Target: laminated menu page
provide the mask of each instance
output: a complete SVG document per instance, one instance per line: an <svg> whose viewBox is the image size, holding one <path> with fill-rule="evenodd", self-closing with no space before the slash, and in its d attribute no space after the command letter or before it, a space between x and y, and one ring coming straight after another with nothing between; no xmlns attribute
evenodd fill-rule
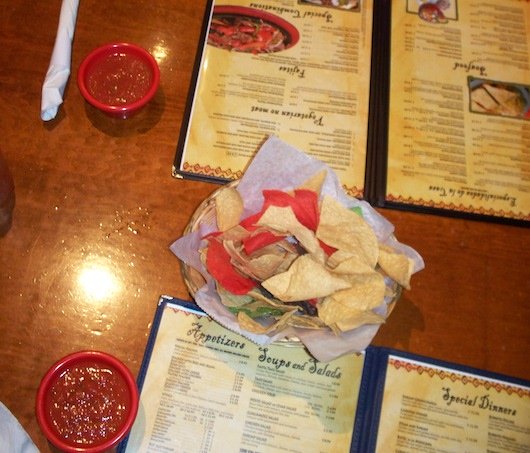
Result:
<svg viewBox="0 0 530 453"><path fill-rule="evenodd" d="M530 217L530 2L522 0L288 0L209 0L207 5L189 97L173 167L173 175L223 182L240 178L250 160L267 138L274 135L334 168L348 194L381 206L528 226Z"/></svg>
<svg viewBox="0 0 530 453"><path fill-rule="evenodd" d="M224 328L195 308L174 299L163 298L159 306L141 376L141 402L138 416L127 443L126 452L281 452L332 452L349 451L352 438L355 412L364 356L360 354L346 356L329 363L319 363L307 354L300 343L284 343L260 347L241 336Z"/></svg>
<svg viewBox="0 0 530 453"><path fill-rule="evenodd" d="M388 205L428 208L485 217L526 222L530 220L530 2L518 0L447 0L429 1L392 1L390 47L390 82L386 187L381 191L379 200Z"/></svg>
<svg viewBox="0 0 530 453"><path fill-rule="evenodd" d="M346 0L327 2L315 0L225 0L208 2L186 117L183 125L174 168L174 175L222 180L239 179L253 155L266 138L275 135L332 166L341 176L344 187L350 195L362 195L364 188L369 102L372 26L372 0Z"/></svg>
<svg viewBox="0 0 530 453"><path fill-rule="evenodd" d="M507 451L527 451L530 446L530 382L384 348L370 347L363 353L349 354L328 362L318 362L310 356L296 339L260 346L222 327L189 302L163 296L159 302L138 380L141 393L139 413L128 439L118 447L120 452L305 452L375 452Z"/></svg>

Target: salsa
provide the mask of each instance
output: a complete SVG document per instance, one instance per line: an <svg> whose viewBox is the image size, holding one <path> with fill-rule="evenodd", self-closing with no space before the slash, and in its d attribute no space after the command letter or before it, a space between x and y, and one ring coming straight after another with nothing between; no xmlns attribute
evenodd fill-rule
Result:
<svg viewBox="0 0 530 453"><path fill-rule="evenodd" d="M46 397L46 405L50 422L57 435L69 444L80 446L98 446L114 436L123 426L127 419L131 406L131 399L127 384L122 375L111 366L87 359L75 363L61 372L51 384L50 389Z"/></svg>
<svg viewBox="0 0 530 453"><path fill-rule="evenodd" d="M87 88L93 97L103 104L115 106L120 106L132 103L139 100L147 94L152 83L152 73L147 63L135 54L122 52L117 52L106 56L95 64L89 71L87 79Z"/></svg>

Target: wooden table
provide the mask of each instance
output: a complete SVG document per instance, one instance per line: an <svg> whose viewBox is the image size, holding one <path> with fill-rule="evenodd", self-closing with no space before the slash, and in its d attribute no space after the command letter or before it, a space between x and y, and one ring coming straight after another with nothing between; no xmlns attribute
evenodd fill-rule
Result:
<svg viewBox="0 0 530 453"><path fill-rule="evenodd" d="M54 361L71 352L83 349L98 349L113 353L138 373L158 298L162 293L189 299L179 268L179 263L168 247L179 236L199 202L216 188L214 184L174 179L171 172L203 14L204 1L110 2L83 0L80 4L72 56L72 74L58 118L45 124L40 118L41 88L55 38L61 1L31 2L18 0L2 1L0 20L0 146L14 174L17 198L13 228L0 242L0 400L13 412L41 450L48 448L34 416L35 393L42 375ZM405 293L388 321L377 334L375 343L519 377L530 379L530 265L530 229L388 210L381 211L395 224L398 238L417 249L425 259L426 269L414 277L412 290ZM74 82L81 59L94 47L110 41L132 41L148 49L157 57L161 71L161 86L152 105L138 116L126 121L111 120L88 107Z"/></svg>

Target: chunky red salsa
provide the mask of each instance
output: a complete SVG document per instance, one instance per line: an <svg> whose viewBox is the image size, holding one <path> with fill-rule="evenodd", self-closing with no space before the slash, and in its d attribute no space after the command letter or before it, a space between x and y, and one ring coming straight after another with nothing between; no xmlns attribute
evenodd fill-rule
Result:
<svg viewBox="0 0 530 453"><path fill-rule="evenodd" d="M106 56L90 69L87 79L87 88L91 95L100 102L107 105L120 106L133 103L146 95L152 83L152 74L148 65L138 56L132 53L117 52Z"/></svg>
<svg viewBox="0 0 530 453"><path fill-rule="evenodd" d="M98 446L114 436L123 426L131 409L131 398L126 382L121 374L108 365L101 364L91 360L76 362L66 369L51 383L47 398L46 405L51 424L59 437L69 444L81 446Z"/></svg>

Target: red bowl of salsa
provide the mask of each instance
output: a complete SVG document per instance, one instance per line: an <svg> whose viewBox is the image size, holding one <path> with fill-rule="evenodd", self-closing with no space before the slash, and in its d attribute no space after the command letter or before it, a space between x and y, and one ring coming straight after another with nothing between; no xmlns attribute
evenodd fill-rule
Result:
<svg viewBox="0 0 530 453"><path fill-rule="evenodd" d="M54 364L43 377L37 393L36 404L36 415L39 425L49 442L57 449L64 452L80 452L89 453L104 452L113 448L127 436L136 417L139 401L139 396L135 380L128 368L116 358L106 353L97 351L82 351L68 355Z"/></svg>
<svg viewBox="0 0 530 453"><path fill-rule="evenodd" d="M148 51L139 46L129 43L110 43L97 48L90 53L83 61L79 69L77 81L81 93L87 102L110 116L120 118L128 118L142 109L154 96L158 88L160 80L160 71L155 59Z"/></svg>

